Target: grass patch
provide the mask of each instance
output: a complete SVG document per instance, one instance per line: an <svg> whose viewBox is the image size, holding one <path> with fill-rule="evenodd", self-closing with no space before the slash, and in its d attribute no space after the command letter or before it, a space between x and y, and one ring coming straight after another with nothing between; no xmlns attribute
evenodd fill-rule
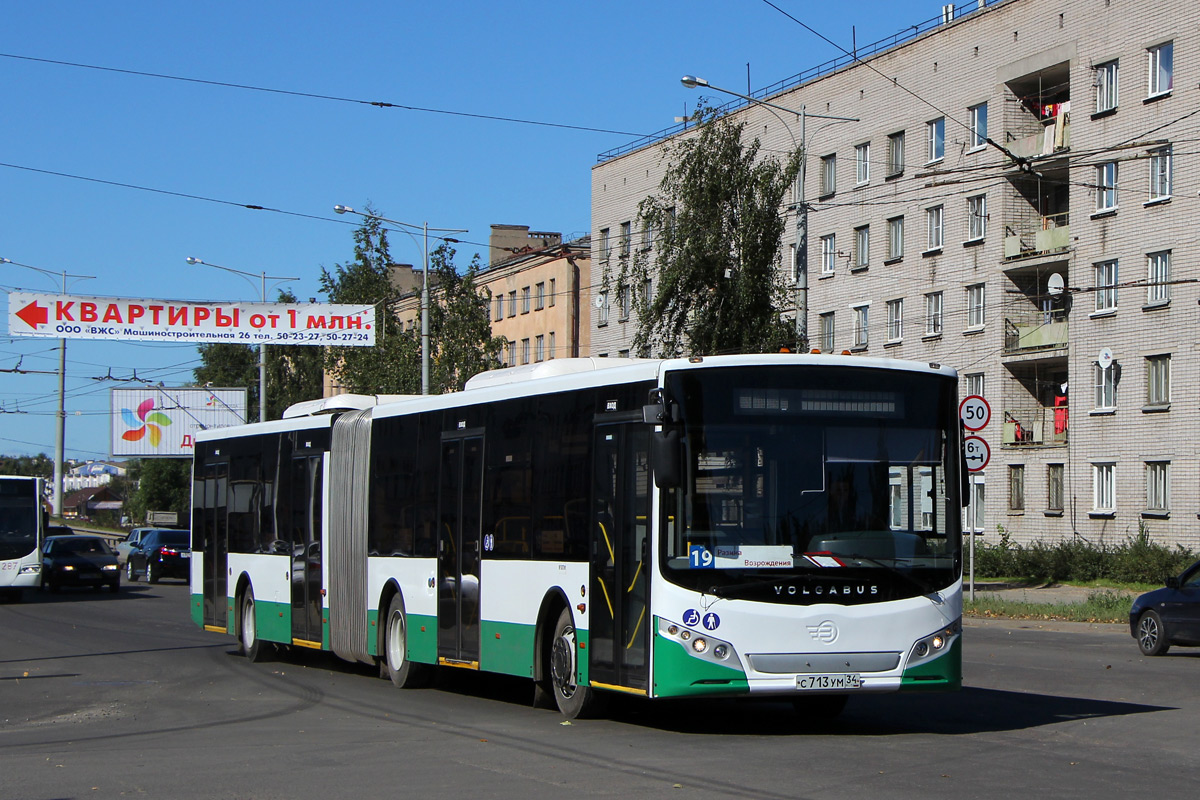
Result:
<svg viewBox="0 0 1200 800"><path fill-rule="evenodd" d="M1123 623L1128 621L1131 598L1126 594L1111 590L1101 590L1090 593L1083 603L1061 603L1049 604L989 597L971 601L964 596L963 605L964 615L979 618L1002 618L1057 621Z"/></svg>

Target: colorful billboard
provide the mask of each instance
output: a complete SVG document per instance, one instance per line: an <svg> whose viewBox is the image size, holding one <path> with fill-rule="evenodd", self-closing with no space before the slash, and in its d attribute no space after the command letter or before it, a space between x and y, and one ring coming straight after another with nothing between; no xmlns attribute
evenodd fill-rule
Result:
<svg viewBox="0 0 1200 800"><path fill-rule="evenodd" d="M375 310L373 305L294 303L201 303L144 299L107 298L21 292L9 292L9 333L16 336L184 343L220 342L253 345L374 346Z"/></svg>
<svg viewBox="0 0 1200 800"><path fill-rule="evenodd" d="M111 426L110 449L112 457L192 457L195 437L198 431L244 424L247 411L247 390L243 388L195 388L146 387L113 389L111 393Z"/></svg>

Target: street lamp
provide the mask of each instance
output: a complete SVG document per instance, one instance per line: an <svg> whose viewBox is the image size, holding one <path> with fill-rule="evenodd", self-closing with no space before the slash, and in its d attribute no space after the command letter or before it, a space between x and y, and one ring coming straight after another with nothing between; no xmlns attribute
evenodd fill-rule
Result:
<svg viewBox="0 0 1200 800"><path fill-rule="evenodd" d="M416 239L410 228L423 231L423 244L422 249L423 261L422 268L423 278L420 302L421 322L422 387L422 395L429 395L429 311L428 268L429 260L428 235L431 230L437 233L449 234L454 233L468 233L467 229L430 228L427 222L419 226L386 218L372 213L359 211L344 205L338 204L333 207L336 214L350 213L398 226L400 230L408 235L416 243ZM443 241L453 241L443 237Z"/></svg>
<svg viewBox="0 0 1200 800"><path fill-rule="evenodd" d="M808 336L807 319L808 268L808 216L810 208L805 198L806 167L808 148L806 129L806 118L831 120L831 124L839 122L858 122L859 118L853 118L807 113L804 105L797 111L744 94L713 85L705 79L690 75L686 75L681 78L682 85L687 88L706 88L743 99L748 102L765 107L782 123L792 139L795 148L797 141L790 127L775 111L781 111L798 116L800 121L800 132L799 145L803 147L797 184L797 235L795 272L796 294L796 327L797 343L807 345Z"/></svg>
<svg viewBox="0 0 1200 800"><path fill-rule="evenodd" d="M189 256L185 261L190 265L204 265L242 276L254 287L253 277L260 277L259 289L261 302L267 303L267 282L272 281L271 288L286 282L299 280L299 278L291 277L269 276L265 272L255 273L240 270L204 261L198 258ZM259 361L258 365L259 377L259 422L265 422L267 418L266 404L267 390L266 355L266 345L261 342L258 346Z"/></svg>
<svg viewBox="0 0 1200 800"><path fill-rule="evenodd" d="M62 517L64 456L65 426L65 357L66 339L61 337L59 345L58 388L58 405L55 444L53 514L57 517ZM61 294L65 295L68 288L68 279L77 280L92 279L96 276L90 276L69 274L65 271L54 271L14 261L0 256L0 263L10 264L35 271L51 277L61 276Z"/></svg>

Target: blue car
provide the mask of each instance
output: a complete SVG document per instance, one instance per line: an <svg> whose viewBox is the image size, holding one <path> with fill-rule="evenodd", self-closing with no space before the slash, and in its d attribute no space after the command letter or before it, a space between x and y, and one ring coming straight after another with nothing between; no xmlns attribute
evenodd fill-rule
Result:
<svg viewBox="0 0 1200 800"><path fill-rule="evenodd" d="M1167 578L1165 587L1144 594L1136 598L1130 610L1130 630L1142 653L1148 656L1157 656L1166 654L1172 645L1189 646L1200 646L1200 561L1186 569L1181 575Z"/></svg>

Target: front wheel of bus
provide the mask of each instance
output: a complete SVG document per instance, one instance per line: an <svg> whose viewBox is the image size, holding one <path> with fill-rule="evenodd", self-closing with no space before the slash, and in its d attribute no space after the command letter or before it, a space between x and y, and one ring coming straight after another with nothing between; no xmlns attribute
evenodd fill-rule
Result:
<svg viewBox="0 0 1200 800"><path fill-rule="evenodd" d="M257 622L255 612L255 602L252 588L247 588L242 598L239 617L239 637L240 647L244 656L251 662L257 662L265 660L266 653L264 645L257 635Z"/></svg>
<svg viewBox="0 0 1200 800"><path fill-rule="evenodd" d="M388 609L384 637L384 668L391 681L399 688L419 688L428 684L432 669L431 665L412 661L407 658L407 623L404 605L401 595L397 594L392 599Z"/></svg>
<svg viewBox="0 0 1200 800"><path fill-rule="evenodd" d="M556 625L550 653L550 673L555 701L561 713L569 719L573 719L588 716L596 709L596 692L589 687L578 685L577 647L576 632L569 609L563 608Z"/></svg>

